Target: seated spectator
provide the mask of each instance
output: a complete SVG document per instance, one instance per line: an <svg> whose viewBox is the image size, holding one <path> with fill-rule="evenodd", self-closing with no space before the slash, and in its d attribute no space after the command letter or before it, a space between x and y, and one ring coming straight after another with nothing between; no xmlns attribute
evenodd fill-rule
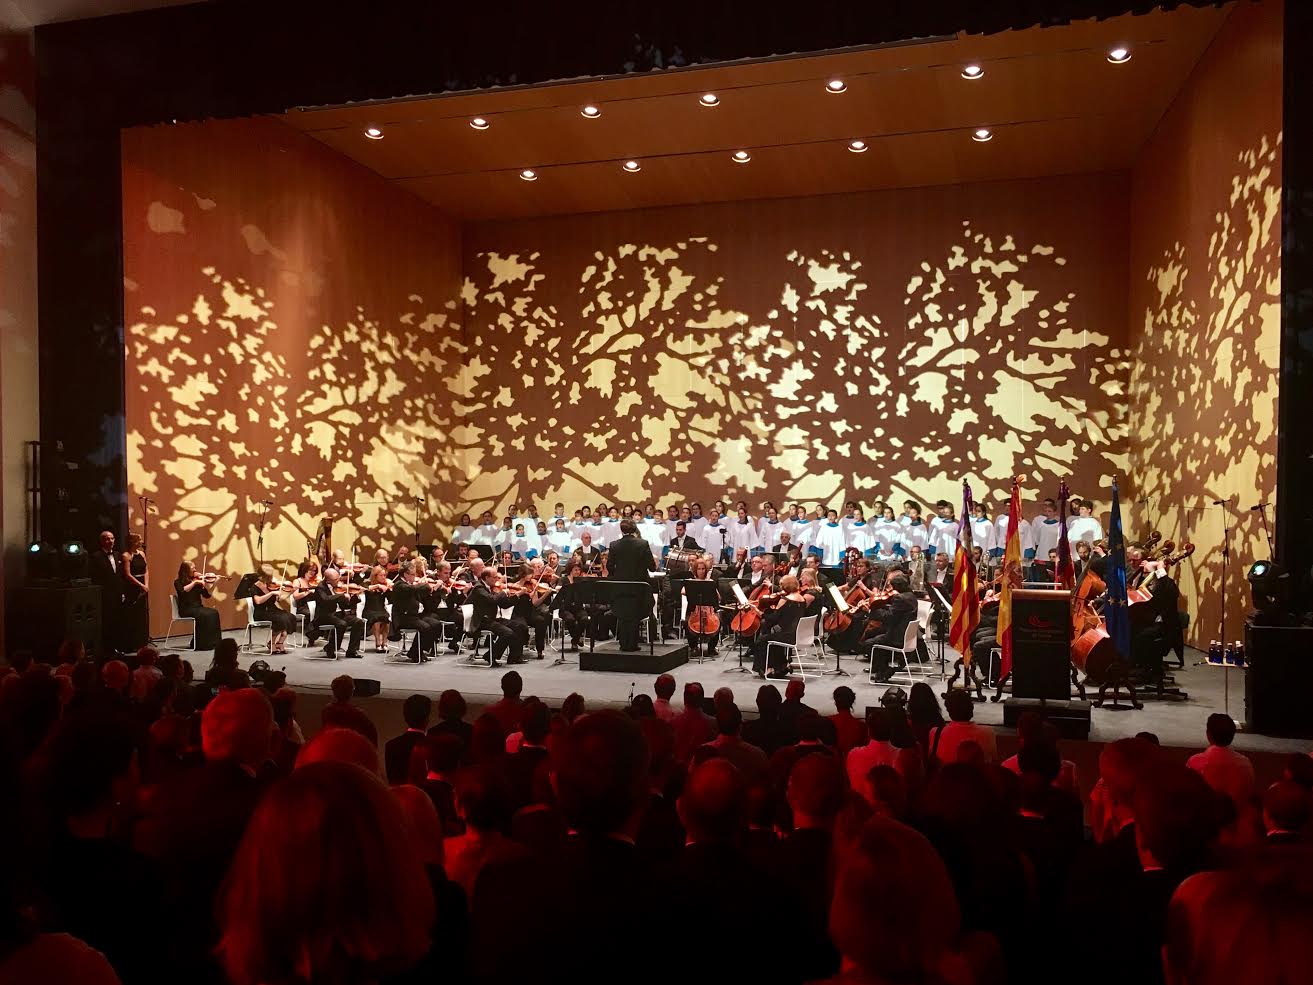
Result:
<svg viewBox="0 0 1313 985"><path fill-rule="evenodd" d="M950 717L950 723L931 730L929 734L928 757L943 763L953 763L958 761L958 747L962 742L973 741L978 744L983 754L985 762L992 763L997 762L996 742L993 729L973 722L974 702L967 690L952 690L944 700Z"/></svg>
<svg viewBox="0 0 1313 985"><path fill-rule="evenodd" d="M701 683L691 682L685 685L683 696L683 709L672 721L675 741L674 756L679 763L687 763L697 748L711 740L715 734L715 722L703 709L704 692Z"/></svg>
<svg viewBox="0 0 1313 985"><path fill-rule="evenodd" d="M321 715L321 726L325 728L334 727L350 729L356 731L377 746L378 736L376 727L366 714L351 701L355 691L353 678L346 674L335 677L331 684L331 688L334 700L323 708Z"/></svg>
<svg viewBox="0 0 1313 985"><path fill-rule="evenodd" d="M763 750L769 758L782 746L791 744L779 715L783 700L776 686L772 684L763 684L758 689L755 701L758 713L757 719L745 722L743 729L744 740Z"/></svg>
<svg viewBox="0 0 1313 985"><path fill-rule="evenodd" d="M387 781L392 785L411 782L411 754L424 745L432 709L431 698L422 694L411 694L405 701L402 708L403 718L406 724L406 730L385 744L384 757Z"/></svg>
<svg viewBox="0 0 1313 985"><path fill-rule="evenodd" d="M791 678L786 686L784 701L779 710L779 720L783 733L788 739L788 744L796 744L800 741L799 728L799 721L806 714L820 715L802 700L805 695L805 680L801 678ZM832 747L835 741L833 726L827 720L823 719L816 735L820 743Z"/></svg>
<svg viewBox="0 0 1313 985"><path fill-rule="evenodd" d="M1019 752L1028 743L1047 743L1057 748L1057 732L1051 723L1047 722L1037 713L1029 711L1022 713L1017 723L1018 753L1003 761L1002 766L1020 775ZM1077 795L1080 791L1077 769L1073 762L1063 759L1058 777L1054 781L1055 785Z"/></svg>
<svg viewBox="0 0 1313 985"><path fill-rule="evenodd" d="M509 735L518 729L521 708L523 703L521 699L523 688L523 680L519 672L512 670L502 676L500 684L503 697L488 708L486 713L492 715L500 724L504 735Z"/></svg>
<svg viewBox="0 0 1313 985"><path fill-rule="evenodd" d="M520 733L521 739L516 750L507 756L502 769L510 785L513 812L531 803L533 799L533 779L538 768L549 760L547 740L551 722L550 710L540 701L534 699L523 704Z"/></svg>
<svg viewBox="0 0 1313 985"><path fill-rule="evenodd" d="M866 728L863 722L855 717L852 710L856 700L855 692L849 687L842 685L833 690L833 698L836 708L836 714L828 717L835 736L836 753L842 758L846 758L851 750L867 742Z"/></svg>
<svg viewBox="0 0 1313 985"><path fill-rule="evenodd" d="M1287 756L1283 769L1283 779L1295 782L1308 791L1313 792L1313 756L1302 753L1292 753Z"/></svg>
<svg viewBox="0 0 1313 985"><path fill-rule="evenodd" d="M1309 791L1297 783L1289 780L1280 780L1270 785L1263 795L1262 810L1266 845L1304 844L1307 838L1311 808Z"/></svg>
<svg viewBox="0 0 1313 985"><path fill-rule="evenodd" d="M865 778L864 785L870 790L871 796L868 802L873 810L873 814L890 818L894 820L902 820L906 817L908 809L907 786L902 776L895 767L886 763L881 763L872 767Z"/></svg>
<svg viewBox="0 0 1313 985"><path fill-rule="evenodd" d="M510 831L512 839L528 848L538 859L552 859L564 848L568 834L564 819L556 805L550 777L550 759L540 762L534 773L531 784L532 793L530 802L518 810L513 817Z"/></svg>
<svg viewBox="0 0 1313 985"><path fill-rule="evenodd" d="M1230 799L1242 816L1248 808L1255 793L1255 777L1253 765L1247 757L1231 748L1236 732L1235 722L1228 715L1217 713L1209 716L1206 723L1206 733L1209 745L1206 750L1191 757L1186 765L1202 774L1211 787Z"/></svg>
<svg viewBox="0 0 1313 985"><path fill-rule="evenodd" d="M846 769L851 789L863 797L874 807L876 803L874 793L869 784L870 773L877 765L897 766L898 750L892 745L889 717L885 709L877 707L867 708L864 731L869 738L865 744L853 748L846 756Z"/></svg>
<svg viewBox="0 0 1313 985"><path fill-rule="evenodd" d="M484 711L473 723L470 739L470 760L474 765L500 763L506 754L506 732L498 718L490 712Z"/></svg>
<svg viewBox="0 0 1313 985"><path fill-rule="evenodd" d="M523 700L515 723L505 740L505 750L508 756L514 753L518 750L523 739L522 724L525 717L533 708L543 706L541 699L536 696L529 696ZM549 731L551 717L549 712Z"/></svg>
<svg viewBox="0 0 1313 985"><path fill-rule="evenodd" d="M485 865L528 858L529 851L509 838L513 809L510 786L499 772L487 767L473 767L460 771L456 783L456 804L465 829L463 834L447 840L444 857L447 875L463 888L468 897L472 898L479 875Z"/></svg>
<svg viewBox="0 0 1313 985"><path fill-rule="evenodd" d="M134 701L144 701L150 696L155 685L163 676L162 672L156 664L159 658L159 652L153 646L147 645L140 648L136 653L137 667L132 673L130 696Z"/></svg>
<svg viewBox="0 0 1313 985"><path fill-rule="evenodd" d="M631 702L628 710L631 717L638 721L649 718L656 718L657 716L653 700L650 696L642 693L637 693Z"/></svg>
<svg viewBox="0 0 1313 985"><path fill-rule="evenodd" d="M562 701L560 716L567 727L586 712L586 703L584 697L577 692L573 692Z"/></svg>
<svg viewBox="0 0 1313 985"><path fill-rule="evenodd" d="M292 688L284 686L277 689L270 698L275 720L275 739L271 754L271 758L279 775L285 775L293 769L305 742L304 736L295 716L296 693Z"/></svg>
<svg viewBox="0 0 1313 985"><path fill-rule="evenodd" d="M832 728L829 722L813 709L808 708L797 719L798 742L793 747L799 757L813 754L834 755L834 751L824 737L830 735Z"/></svg>
<svg viewBox="0 0 1313 985"><path fill-rule="evenodd" d="M240 668L238 664L239 648L237 640L233 638L225 638L220 640L214 651L211 663L204 676L204 682L214 688L231 688Z"/></svg>
<svg viewBox="0 0 1313 985"><path fill-rule="evenodd" d="M464 720L467 710L466 702L459 690L449 689L442 692L439 698L437 712L439 722L429 729L429 734L452 733L460 739L462 751L462 762L466 764L472 761L471 756L473 726Z"/></svg>
<svg viewBox="0 0 1313 985"><path fill-rule="evenodd" d="M297 769L318 762L337 762L353 764L375 775L382 775L377 747L358 731L336 726L330 726L323 729L301 748L296 764Z"/></svg>
<svg viewBox="0 0 1313 985"><path fill-rule="evenodd" d="M737 707L731 702L717 709L716 723L718 735L705 746L716 751L716 755L737 767L747 784L752 784L765 776L769 768L769 759L762 750L741 738L742 715Z"/></svg>
<svg viewBox="0 0 1313 985"><path fill-rule="evenodd" d="M833 975L838 968L838 955L824 933L832 890L830 858L836 820L846 801L843 771L832 755L808 755L797 760L788 776L786 796L792 815L793 829L778 845L772 874L798 903L802 910L795 936L795 946L804 980Z"/></svg>
<svg viewBox="0 0 1313 985"><path fill-rule="evenodd" d="M273 787L254 814L237 853L220 907L222 937L217 951L232 985L257 985L298 981L361 984L409 969L430 951L435 912L433 894L423 866L417 864L403 809L381 779L344 763L319 762L299 769Z"/></svg>
<svg viewBox="0 0 1313 985"><path fill-rule="evenodd" d="M664 721L673 721L677 714L671 703L676 687L675 677L665 672L657 678L654 684L654 691L657 699L652 703L657 717Z"/></svg>
<svg viewBox="0 0 1313 985"><path fill-rule="evenodd" d="M944 719L940 707L939 702L929 684L923 681L918 681L912 685L908 694L907 716L914 739L928 759L930 758L930 733L944 724Z"/></svg>
<svg viewBox="0 0 1313 985"><path fill-rule="evenodd" d="M461 766L462 749L459 737L451 733L429 734L426 739L424 750L426 771L424 777L418 785L430 798L441 820L444 834L448 837L458 836L464 832L464 824L460 819L455 790L458 772Z"/></svg>
<svg viewBox="0 0 1313 985"><path fill-rule="evenodd" d="M643 857L654 864L662 865L674 861L685 843L686 836L677 812L676 801L685 777L684 766L674 760L674 729L670 723L654 718L638 723L648 751L648 799L642 814L636 845Z"/></svg>

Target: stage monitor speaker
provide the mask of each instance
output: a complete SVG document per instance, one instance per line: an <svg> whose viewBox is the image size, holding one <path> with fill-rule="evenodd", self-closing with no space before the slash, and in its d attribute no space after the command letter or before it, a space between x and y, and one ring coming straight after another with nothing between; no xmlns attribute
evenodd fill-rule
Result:
<svg viewBox="0 0 1313 985"><path fill-rule="evenodd" d="M1091 705L1089 701L1075 700L1045 700L1026 698L1010 698L1004 702L1004 727L1015 728L1022 714L1029 712L1035 713L1055 727L1060 737L1081 740L1088 739L1091 723Z"/></svg>
<svg viewBox="0 0 1313 985"><path fill-rule="evenodd" d="M25 587L18 590L9 620L12 630L11 645L16 648L33 650L40 657L51 658L66 639L75 638L81 640L90 654L99 648L102 635L101 616L101 589L95 586L77 587Z"/></svg>
<svg viewBox="0 0 1313 985"><path fill-rule="evenodd" d="M1295 626L1290 627L1255 625L1249 621L1245 628L1245 650L1248 668L1239 672L1245 675L1245 721L1250 730L1269 736L1296 738L1313 738L1313 715L1309 714L1307 698L1307 675L1313 664L1313 627Z"/></svg>
<svg viewBox="0 0 1313 985"><path fill-rule="evenodd" d="M1072 627L1069 592L1046 590L1014 590L1012 594L1012 693L1014 697L1065 700L1071 698L1070 679L1070 660Z"/></svg>
<svg viewBox="0 0 1313 985"><path fill-rule="evenodd" d="M381 688L380 680L375 679L354 677L354 697L361 698L371 697L379 695Z"/></svg>

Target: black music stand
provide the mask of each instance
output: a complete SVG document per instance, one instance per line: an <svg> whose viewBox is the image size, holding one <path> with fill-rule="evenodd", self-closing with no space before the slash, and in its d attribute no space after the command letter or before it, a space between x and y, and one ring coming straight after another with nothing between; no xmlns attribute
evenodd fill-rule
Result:
<svg viewBox="0 0 1313 985"><path fill-rule="evenodd" d="M951 620L952 605L943 595L939 586L932 583L927 586L929 598L932 605L933 613L932 617L940 621L937 627L937 650L941 673L941 680L945 675L946 654L945 650L949 624ZM967 641L968 648L971 641Z"/></svg>
<svg viewBox="0 0 1313 985"><path fill-rule="evenodd" d="M684 580L682 587L688 600L688 610L690 614L695 607L702 606L716 610L720 607L719 586L715 581L695 579ZM700 639L696 658L699 663L703 662L704 656ZM688 633L686 616L684 633Z"/></svg>
<svg viewBox="0 0 1313 985"><path fill-rule="evenodd" d="M244 574L234 592L233 599L239 600L254 596L258 593L255 586L262 576L259 572Z"/></svg>
<svg viewBox="0 0 1313 985"><path fill-rule="evenodd" d="M649 580L639 581L626 581L608 578L596 580L596 588L600 601L604 602L614 613L614 602L619 599L639 599L640 605L645 601L646 607L640 621L652 619L652 610L653 586ZM648 639L650 656L654 656L654 633L649 625ZM594 652L590 635L590 653ZM617 623L617 645L619 641L618 621Z"/></svg>
<svg viewBox="0 0 1313 985"><path fill-rule="evenodd" d="M593 651L595 634L591 625L593 616L592 608L599 604L599 594L597 590L597 579L590 577L576 577L572 582L565 585L562 590L560 605L579 603L582 608L588 634L590 655ZM557 666L573 662L566 659L564 640L562 638L561 653L551 666ZM562 635L564 638L564 626L562 621Z"/></svg>
<svg viewBox="0 0 1313 985"><path fill-rule="evenodd" d="M485 564L491 562L494 556L494 551L493 546L482 544L468 546L474 549Z"/></svg>

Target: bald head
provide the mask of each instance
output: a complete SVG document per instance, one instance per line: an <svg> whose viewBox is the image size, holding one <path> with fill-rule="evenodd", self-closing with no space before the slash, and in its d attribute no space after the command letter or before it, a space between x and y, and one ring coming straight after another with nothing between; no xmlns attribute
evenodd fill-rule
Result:
<svg viewBox="0 0 1313 985"><path fill-rule="evenodd" d="M374 744L358 732L345 728L331 727L322 730L302 748L296 763L298 768L315 762L334 762L347 763L358 766L376 775L381 776L378 752Z"/></svg>
<svg viewBox="0 0 1313 985"><path fill-rule="evenodd" d="M699 766L690 777L678 801L678 813L690 839L696 843L733 844L739 842L748 828L748 791L746 782L738 769L725 759L711 759Z"/></svg>

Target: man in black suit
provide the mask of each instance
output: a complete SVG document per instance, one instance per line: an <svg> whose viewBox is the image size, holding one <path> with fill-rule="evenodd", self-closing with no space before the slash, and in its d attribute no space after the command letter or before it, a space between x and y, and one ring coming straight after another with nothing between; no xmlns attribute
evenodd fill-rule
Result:
<svg viewBox="0 0 1313 985"><path fill-rule="evenodd" d="M421 612L421 608L430 592L428 588L417 584L415 570L409 564L392 585L392 620L397 630L406 630L412 632L412 642L407 655L411 663L423 662L426 654L431 652L440 631L440 624L437 618Z"/></svg>
<svg viewBox="0 0 1313 985"><path fill-rule="evenodd" d="M403 718L407 726L406 730L386 743L384 749L385 771L389 785L399 785L409 782L411 760L414 749L425 741L432 708L431 698L422 694L411 694L403 704Z"/></svg>
<svg viewBox="0 0 1313 985"><path fill-rule="evenodd" d="M869 618L880 620L883 626L883 632L871 642L883 646L902 647L907 628L917 617L917 599L911 591L907 576L901 573L892 577L890 585L898 593L884 605L873 610ZM876 681L883 683L892 678L893 672L890 661L890 650L875 650L872 665Z"/></svg>
<svg viewBox="0 0 1313 985"><path fill-rule="evenodd" d="M356 597L348 593L337 594L335 589L341 578L336 568L328 568L324 573L324 577L315 590L315 625L326 630L332 628L334 632L325 632L328 639L325 649L326 656L336 658L336 648L345 635L348 641L345 658L356 658L364 629L363 620L355 613Z"/></svg>
<svg viewBox="0 0 1313 985"><path fill-rule="evenodd" d="M685 521L680 521L676 523L676 536L671 540L669 545L672 549L701 550L701 546L695 537L687 535Z"/></svg>
<svg viewBox="0 0 1313 985"><path fill-rule="evenodd" d="M585 530L580 537L581 542L574 554L584 567L585 571L594 572L600 565L602 549L592 544L592 534Z"/></svg>
<svg viewBox="0 0 1313 985"><path fill-rule="evenodd" d="M102 647L107 650L118 646L121 632L123 595L123 577L119 558L115 552L115 536L110 530L100 532L97 550L89 556L89 576L101 591L101 605Z"/></svg>
<svg viewBox="0 0 1313 985"><path fill-rule="evenodd" d="M620 651L638 651L639 627L646 608L650 610L652 597L648 573L657 566L650 545L637 535L637 526L632 519L627 518L620 523L622 537L610 545L608 565L609 578L616 581L643 582L643 586L623 589L613 599L612 609L617 623L616 632Z"/></svg>
<svg viewBox="0 0 1313 985"><path fill-rule="evenodd" d="M524 663L523 649L528 640L528 627L522 620L500 618L499 609L512 607L517 599L503 592L495 592L492 587L499 574L494 568L485 568L471 590L469 598L473 608L472 624L470 631L476 641L483 630L491 631L495 639L490 657L491 665L496 666L499 658L509 649L510 653L507 664Z"/></svg>

